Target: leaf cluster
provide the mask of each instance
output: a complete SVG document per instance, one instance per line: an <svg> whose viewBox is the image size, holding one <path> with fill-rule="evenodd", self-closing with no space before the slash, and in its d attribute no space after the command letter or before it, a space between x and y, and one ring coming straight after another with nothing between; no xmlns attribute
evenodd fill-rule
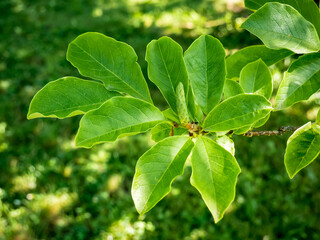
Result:
<svg viewBox="0 0 320 240"><path fill-rule="evenodd" d="M285 1L246 1L246 7L257 10L241 26L261 39L265 45L247 47L226 58L225 50L219 40L209 35L203 35L196 39L184 53L178 43L168 37L163 37L148 44L146 51L146 60L148 64L148 77L159 89L170 107L162 112L154 105L145 79L137 62L137 55L131 46L102 34L91 32L83 34L70 43L67 53L67 60L78 69L81 75L92 80L87 80L71 77L64 77L48 84L35 95L30 105L28 118L48 117L65 118L83 114L75 141L76 146L88 148L100 143L114 141L119 138L145 132L151 129L152 137L157 143L138 159L132 186L132 195L136 208L140 214L146 213L170 192L172 182L183 173L185 164L190 154L192 169L191 184L198 190L217 223L235 198L235 186L240 168L234 156L232 134L242 134L254 128L264 125L269 118L271 111L277 111L289 107L295 103L307 99L320 89L320 57L319 22L320 16L319 7L306 0L304 4ZM314 160L320 152L318 118L316 124L309 123L300 128L289 138L285 158L285 164L290 178ZM305 54L297 59L289 68L277 92L275 106L270 101L273 90L273 83L269 66L293 54Z"/></svg>

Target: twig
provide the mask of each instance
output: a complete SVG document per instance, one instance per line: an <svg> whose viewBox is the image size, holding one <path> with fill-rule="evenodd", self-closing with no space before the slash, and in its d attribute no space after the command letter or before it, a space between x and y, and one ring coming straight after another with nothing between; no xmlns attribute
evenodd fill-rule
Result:
<svg viewBox="0 0 320 240"><path fill-rule="evenodd" d="M286 127L281 127L277 130L265 131L249 131L243 134L243 135L248 137L259 136L266 136L283 135L285 133L289 132L293 132L297 130L300 127L290 126L284 126Z"/></svg>

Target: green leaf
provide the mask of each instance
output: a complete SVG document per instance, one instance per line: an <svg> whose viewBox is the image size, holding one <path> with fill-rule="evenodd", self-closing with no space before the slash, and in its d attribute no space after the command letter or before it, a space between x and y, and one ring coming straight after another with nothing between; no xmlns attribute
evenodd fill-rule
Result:
<svg viewBox="0 0 320 240"><path fill-rule="evenodd" d="M203 118L204 116L202 111L200 107L195 101L193 92L191 87L189 87L188 100L188 106L189 116L193 122L198 122L202 123Z"/></svg>
<svg viewBox="0 0 320 240"><path fill-rule="evenodd" d="M181 46L169 37L163 37L158 40L154 40L149 43L147 47L146 56L146 60L148 63L148 74L150 79L160 90L162 94L172 109L173 111L177 113L176 96L176 88L181 81L184 87L184 92L188 93L189 84L188 80L188 76L187 72L183 58L183 52Z"/></svg>
<svg viewBox="0 0 320 240"><path fill-rule="evenodd" d="M195 40L185 53L184 57L189 75L191 85L194 92L196 101L199 105L205 114L209 113L214 106L218 104L221 98L226 75L225 58L225 51L219 40L209 35L203 35Z"/></svg>
<svg viewBox="0 0 320 240"><path fill-rule="evenodd" d="M242 135L247 132L251 130L252 128L252 124L250 125L244 126L240 128L233 130L233 134L240 135Z"/></svg>
<svg viewBox="0 0 320 240"><path fill-rule="evenodd" d="M164 197L170 192L172 181L178 176L182 174L186 160L192 150L194 143L189 137L178 136L172 137L162 140L141 156L137 163L132 188L132 196L137 210L141 215L147 212L151 209Z"/></svg>
<svg viewBox="0 0 320 240"><path fill-rule="evenodd" d="M300 54L304 53L317 52L320 48L320 41L315 27L309 22L302 17L300 13L291 6L273 2L271 3L267 3L256 12L251 15L243 24L242 27L261 39L266 46L273 49L279 49L284 48Z"/></svg>
<svg viewBox="0 0 320 240"><path fill-rule="evenodd" d="M128 136L144 132L165 120L162 112L152 105L142 100L128 97L114 97L103 104L99 109L93 110L85 114L81 120L79 129L75 139L77 147L82 147L89 148L96 144L109 141L114 141L119 137Z"/></svg>
<svg viewBox="0 0 320 240"><path fill-rule="evenodd" d="M183 85L180 81L176 89L176 98L177 110L180 121L183 125L187 124L190 121L189 118L188 110L186 102L186 98Z"/></svg>
<svg viewBox="0 0 320 240"><path fill-rule="evenodd" d="M231 97L236 96L236 95L244 93L244 91L238 82L231 80L227 79L224 86L224 98L227 99Z"/></svg>
<svg viewBox="0 0 320 240"><path fill-rule="evenodd" d="M107 100L115 96L119 96L120 94L106 90L102 84L96 82L83 80L75 77L66 77L50 82L35 95L30 104L28 115L28 119L32 119L42 117L56 117L60 119L82 114L90 110L98 108Z"/></svg>
<svg viewBox="0 0 320 240"><path fill-rule="evenodd" d="M297 102L308 99L312 95L320 89L320 53L311 54L305 55L299 58L290 66L283 79L277 93L276 100L275 109L278 110L283 109L292 105Z"/></svg>
<svg viewBox="0 0 320 240"><path fill-rule="evenodd" d="M312 128L311 121L294 132L292 136L288 139L286 152L285 155L285 164L287 172L290 178L292 178L302 169L308 165L317 158L320 152L320 135L318 131Z"/></svg>
<svg viewBox="0 0 320 240"><path fill-rule="evenodd" d="M267 116L260 120L259 120L255 123L254 123L253 127L256 128L258 128L264 125L265 125L265 124L269 119L271 114L269 113Z"/></svg>
<svg viewBox="0 0 320 240"><path fill-rule="evenodd" d="M255 10L256 10L264 5L265 3L270 2L276 2L290 5L296 9L304 18L310 22L316 27L319 36L320 32L320 16L319 9L317 5L314 1L315 0L245 0L245 6L250 9Z"/></svg>
<svg viewBox="0 0 320 240"><path fill-rule="evenodd" d="M236 52L230 56L226 59L227 74L227 78L232 78L240 76L240 72L247 64L255 61L261 58L265 62L268 67L287 57L295 53L285 49L275 50L267 48L263 45L253 45L255 46L250 46L242 49Z"/></svg>
<svg viewBox="0 0 320 240"><path fill-rule="evenodd" d="M265 96L268 100L271 96L272 92L272 76L266 64L260 59L256 61L248 64L241 70L239 82L241 86L246 93L253 93Z"/></svg>
<svg viewBox="0 0 320 240"><path fill-rule="evenodd" d="M152 140L156 142L157 142L166 138L169 137L170 137L171 132L174 136L184 135L188 134L188 130L186 128L182 128L180 127L176 128L171 124L167 122L163 122L165 123L160 123L153 128L151 130Z"/></svg>
<svg viewBox="0 0 320 240"><path fill-rule="evenodd" d="M319 125L320 125L320 111L319 109L317 115L316 120L316 124Z"/></svg>
<svg viewBox="0 0 320 240"><path fill-rule="evenodd" d="M67 53L67 59L71 64L77 68L82 75L91 78L102 81L107 89L126 93L130 95L147 101L151 103L152 102L147 85L137 61L137 56L132 47L124 43L99 33L89 32L79 36L73 41L69 45Z"/></svg>
<svg viewBox="0 0 320 240"><path fill-rule="evenodd" d="M263 118L272 110L271 103L264 97L260 95L250 94L239 94L224 101L214 108L207 116L203 124L203 128L208 131L218 132L231 130L241 128L250 125Z"/></svg>
<svg viewBox="0 0 320 240"><path fill-rule="evenodd" d="M223 217L224 213L235 197L235 189L237 177L241 171L239 166L232 154L212 140L205 137L199 137L197 140L191 155L192 170L191 183L200 193L202 197L213 216L216 223Z"/></svg>
<svg viewBox="0 0 320 240"><path fill-rule="evenodd" d="M167 120L172 121L178 123L180 123L180 121L176 113L170 108L167 109L162 112L164 116Z"/></svg>
<svg viewBox="0 0 320 240"><path fill-rule="evenodd" d="M227 135L222 135L224 136L220 136L215 139L216 142L221 146L228 151L234 156L235 154L235 149L233 140L231 138L226 136Z"/></svg>

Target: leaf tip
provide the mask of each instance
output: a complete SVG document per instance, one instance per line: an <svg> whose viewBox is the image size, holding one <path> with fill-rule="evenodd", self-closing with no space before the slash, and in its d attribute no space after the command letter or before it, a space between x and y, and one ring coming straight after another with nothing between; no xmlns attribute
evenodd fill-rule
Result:
<svg viewBox="0 0 320 240"><path fill-rule="evenodd" d="M294 172L290 172L289 169L285 169L287 170L288 177L289 175L290 180L292 180L298 172L299 171Z"/></svg>

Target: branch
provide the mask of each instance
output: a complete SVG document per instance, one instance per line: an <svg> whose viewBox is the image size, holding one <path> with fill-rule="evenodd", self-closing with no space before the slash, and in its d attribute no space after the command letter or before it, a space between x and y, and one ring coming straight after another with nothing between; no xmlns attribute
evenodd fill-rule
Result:
<svg viewBox="0 0 320 240"><path fill-rule="evenodd" d="M299 127L291 126L284 126L286 127L281 127L277 130L265 131L249 131L243 134L243 136L251 137L256 136L266 136L283 135L283 134L288 132L292 132L296 131Z"/></svg>

